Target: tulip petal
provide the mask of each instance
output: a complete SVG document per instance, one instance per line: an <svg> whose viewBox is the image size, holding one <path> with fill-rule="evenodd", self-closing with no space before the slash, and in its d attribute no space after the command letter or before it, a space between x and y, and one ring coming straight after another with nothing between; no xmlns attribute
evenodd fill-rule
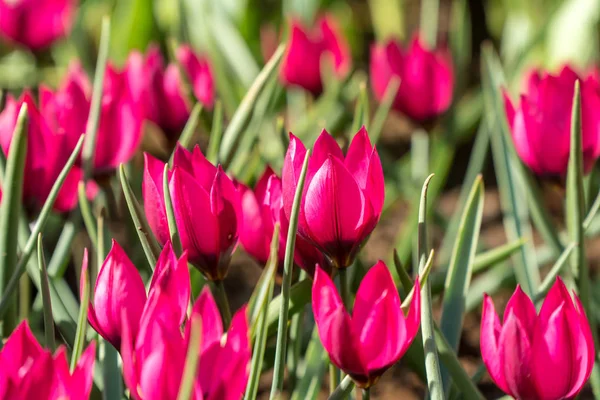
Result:
<svg viewBox="0 0 600 400"><path fill-rule="evenodd" d="M122 338L120 352L122 364L123 377L126 385L130 391L130 395L136 400L141 400L141 396L139 392L139 377L137 371L137 361L133 349L133 345L137 338L132 336L133 334L129 326L128 319L123 311L122 316Z"/></svg>
<svg viewBox="0 0 600 400"><path fill-rule="evenodd" d="M334 69L338 77L342 77L349 71L350 65L352 59L350 53L349 47L343 36L338 29L332 17L324 16L316 23L319 25L322 37L324 49L333 56Z"/></svg>
<svg viewBox="0 0 600 400"><path fill-rule="evenodd" d="M144 203L144 208L149 225L160 243L164 245L170 238L165 206L164 199L163 181L164 167L165 164L147 153L144 153L145 164L142 188L142 192Z"/></svg>
<svg viewBox="0 0 600 400"><path fill-rule="evenodd" d="M209 161L204 155L200 149L198 145L193 148L191 162L192 168L192 172L198 184L208 192L209 192L213 184L218 168Z"/></svg>
<svg viewBox="0 0 600 400"><path fill-rule="evenodd" d="M306 153L306 149L303 143L297 137L290 133L290 140L286 154L282 171L282 185L283 207L288 221L290 220L292 207L296 190L302 169L303 164ZM306 237L309 235L306 229L306 223L304 211L305 194L302 198L302 204L299 211L298 224L298 229L300 234ZM304 194L306 193L310 181L306 178L304 188Z"/></svg>
<svg viewBox="0 0 600 400"><path fill-rule="evenodd" d="M533 339L533 332L537 318L537 313L534 305L530 298L524 293L519 284L508 302L504 312L504 324L508 316L512 313L519 321L527 334L530 341Z"/></svg>
<svg viewBox="0 0 600 400"><path fill-rule="evenodd" d="M414 292L414 296L411 302L410 308L406 317L406 338L405 343L401 351L402 356L408 349L417 335L419 331L420 327L421 309L421 296L420 283L417 277L413 288Z"/></svg>
<svg viewBox="0 0 600 400"><path fill-rule="evenodd" d="M202 321L202 335L201 352L203 352L209 347L215 343L219 346L223 332L223 327L220 313L213 296L212 295L208 286L205 286L202 290L201 294L195 302L191 314L200 316ZM189 320L186 326L186 338L189 338L190 325Z"/></svg>
<svg viewBox="0 0 600 400"><path fill-rule="evenodd" d="M571 355L572 359L571 364L573 367L570 383L570 391L564 397L569 398L575 397L582 388L589 377L594 363L594 349L593 340L587 319L582 320L580 315L575 309L566 309L567 324L570 328L570 335L572 342L570 348L574 350Z"/></svg>
<svg viewBox="0 0 600 400"><path fill-rule="evenodd" d="M224 253L233 249L238 239L238 218L241 214L239 199L239 193L231 180L226 174L220 165L215 175L210 194L211 209L213 214L217 217L219 226L219 250Z"/></svg>
<svg viewBox="0 0 600 400"><path fill-rule="evenodd" d="M570 293L563 281L559 276L548 292L540 310L539 319L546 322L559 306L564 305L569 308L574 309L574 307Z"/></svg>
<svg viewBox="0 0 600 400"><path fill-rule="evenodd" d="M42 347L37 341L30 329L27 320L23 320L17 327L8 338L0 352L0 364L4 366L3 370L14 380L19 380L19 370L28 363L32 361L37 360L43 351Z"/></svg>
<svg viewBox="0 0 600 400"><path fill-rule="evenodd" d="M499 346L499 340L501 335L502 329L499 318L496 312L492 299L485 293L483 303L480 336L480 346L482 359L492 379L501 390L506 393L510 393L504 377L504 373L503 366L500 359Z"/></svg>
<svg viewBox="0 0 600 400"><path fill-rule="evenodd" d="M309 169L312 173L309 175L307 172L307 182L311 181L310 180L309 176L312 176L323 164L331 156L343 161L344 157L341 148L333 137L324 128L315 142L309 163Z"/></svg>
<svg viewBox="0 0 600 400"><path fill-rule="evenodd" d="M528 337L525 329L518 318L511 312L508 316L503 327L498 342L499 361L504 373L504 377L507 389L507 393L516 398L524 399L537 398L534 386L530 378L535 369L532 363L536 363L532 354L532 344Z"/></svg>

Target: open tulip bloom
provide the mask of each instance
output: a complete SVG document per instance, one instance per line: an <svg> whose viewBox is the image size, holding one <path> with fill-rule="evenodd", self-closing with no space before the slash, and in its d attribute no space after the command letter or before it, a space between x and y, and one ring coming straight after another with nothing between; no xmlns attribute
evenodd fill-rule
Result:
<svg viewBox="0 0 600 400"><path fill-rule="evenodd" d="M352 314L348 313L334 283L327 273L317 267L312 290L312 306L320 338L333 364L349 375L359 387L368 388L375 384L381 375L404 355L417 334L420 326L420 292L418 280L414 285L414 295L408 313L405 317L401 308L401 301L389 270L383 262L379 261L366 274L357 292Z"/></svg>
<svg viewBox="0 0 600 400"><path fill-rule="evenodd" d="M503 323L501 323L490 297L486 295L484 299L481 326L481 352L483 360L493 380L502 391L519 400L555 400L576 397L589 377L594 363L595 353L591 331L581 303L576 295L572 297L562 280L559 277L549 292L538 315L532 301L518 286L505 308Z"/></svg>
<svg viewBox="0 0 600 400"><path fill-rule="evenodd" d="M345 157L336 141L327 131L323 130L316 142L309 160L298 220L298 234L321 250L335 268L345 268L350 266L361 246L374 229L380 217L384 203L385 187L381 162L376 148L372 146L366 130L364 126L353 138ZM298 138L290 133L290 142L285 158L282 175L283 206L286 216L290 220L293 201L306 152L306 148Z"/></svg>

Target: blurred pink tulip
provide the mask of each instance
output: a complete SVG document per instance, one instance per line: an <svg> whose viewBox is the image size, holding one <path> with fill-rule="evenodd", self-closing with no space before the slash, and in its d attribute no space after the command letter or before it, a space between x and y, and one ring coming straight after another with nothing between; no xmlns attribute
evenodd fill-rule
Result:
<svg viewBox="0 0 600 400"><path fill-rule="evenodd" d="M481 327L481 351L483 360L493 380L500 389L516 399L539 400L565 399L575 397L589 377L593 366L595 353L591 330L579 299L575 294L573 299L561 279L557 278L556 282L546 297L538 316L532 300L518 287L507 304L504 314L504 320L501 324L491 298L486 295L483 304Z"/></svg>
<svg viewBox="0 0 600 400"><path fill-rule="evenodd" d="M381 102L391 79L395 77L401 82L393 103L393 108L398 111L417 121L425 121L444 113L449 107L452 101L454 80L452 63L448 52L441 50L430 51L425 48L420 38L415 35L408 49L403 50L398 42L391 40L383 44L374 44L371 48L370 75L374 93L376 98Z"/></svg>
<svg viewBox="0 0 600 400"><path fill-rule="evenodd" d="M324 130L317 140L310 158L299 215L298 233L321 250L325 254L332 265L337 268L345 268L350 266L363 243L371 233L379 220L383 207L385 191L383 171L377 150L370 142L367 131L363 127L354 137L348 149L346 157L332 136ZM295 192L306 152L305 147L299 139L290 133L290 142L285 159L282 175L283 206L289 221Z"/></svg>
<svg viewBox="0 0 600 400"><path fill-rule="evenodd" d="M242 212L243 216L240 228L240 242L246 251L261 264L265 265L269 257L271 241L275 223L280 222L279 251L278 256L279 270L283 267L285 252L285 247L289 226L289 222L283 210L283 204L281 180L268 166L256 184L254 190L242 185L237 188L241 193ZM294 257L295 263L312 277L314 273L316 264L324 265L325 259L319 250L301 237L297 236Z"/></svg>
<svg viewBox="0 0 600 400"><path fill-rule="evenodd" d="M106 69L101 107L101 111L94 157L94 168L100 173L112 170L118 167L120 163L126 163L133 157L141 141L143 116L139 103L143 96L137 93L141 89L135 85L130 86L125 72L119 71L109 64ZM42 88L40 92L41 106L41 112L53 129L64 134L69 144L74 146L80 135L86 131L86 125L90 108L91 96L91 86L88 77L78 63L73 63L69 68L64 81L58 90L54 92L47 88Z"/></svg>
<svg viewBox="0 0 600 400"><path fill-rule="evenodd" d="M239 310L234 316L228 332L226 342L222 342L223 328L219 311L209 289L205 287L193 307L192 312L183 332L177 324L165 322L161 317L155 317L157 303L148 302L142 318L143 327L135 338L123 342L122 350L124 378L133 398L147 400L176 398L179 390L190 339L191 321L202 320L201 346L198 350L200 361L192 395L193 400L237 400L242 397L248 380L251 351L246 306ZM130 331L126 325L126 336L130 335Z"/></svg>
<svg viewBox="0 0 600 400"><path fill-rule="evenodd" d="M64 347L60 347L53 356L50 351L42 348L33 335L28 325L27 321L23 321L10 336L0 352L0 398L7 400L39 400L42 393L44 399L53 400L69 399L74 400L84 400L89 398L92 386L93 370L95 359L95 345L93 341L82 354L73 373L70 373Z"/></svg>
<svg viewBox="0 0 600 400"><path fill-rule="evenodd" d="M358 387L367 388L375 384L380 376L403 356L419 331L420 323L420 293L418 280L414 285L414 295L408 313L405 317L401 308L401 302L391 275L384 262L380 261L367 272L357 292L352 317L348 314L335 285L327 273L317 267L312 290L312 305L316 323L321 341L333 364L352 377Z"/></svg>
<svg viewBox="0 0 600 400"><path fill-rule="evenodd" d="M210 280L217 281L224 279L228 269L231 255L238 241L238 222L241 218L240 195L233 183L220 166L216 167L208 161L197 146L191 152L178 145L175 151L172 169L169 173L169 187L177 226L183 249L187 251L189 260L193 264ZM149 223L158 240L163 243L170 237L164 202L163 181L164 163L145 153L145 164L143 184L144 206Z"/></svg>
<svg viewBox="0 0 600 400"><path fill-rule="evenodd" d="M38 50L47 47L57 40L65 36L70 32L77 6L78 0L0 0L0 35L11 41L15 42L34 50Z"/></svg>
<svg viewBox="0 0 600 400"><path fill-rule="evenodd" d="M185 72L191 84L196 99L207 109L212 109L215 97L215 85L211 66L207 58L195 54L191 47L187 45L182 45L177 49L176 56L178 61Z"/></svg>
<svg viewBox="0 0 600 400"><path fill-rule="evenodd" d="M568 66L564 66L557 76L544 72L534 71L527 76L526 93L521 95L519 104L513 105L508 95L504 92L506 113L517 152L524 163L537 175L566 175L570 148L570 130L574 84L578 79L581 84L582 123L584 171L589 173L600 154L600 83L597 75L593 72L584 79L580 78L575 71Z"/></svg>
<svg viewBox="0 0 600 400"><path fill-rule="evenodd" d="M178 67L174 64L170 64L165 68L163 59L158 46L150 46L145 56L136 50L129 55L125 69L126 78L132 94L134 103L140 106L140 112L145 118L158 126L170 137L178 137L182 130L190 114L190 108L184 92Z"/></svg>
<svg viewBox="0 0 600 400"><path fill-rule="evenodd" d="M25 166L25 175L23 191L23 195L26 204L36 208L41 207L48 196L51 189L74 148L75 144L71 146L67 137L60 132L53 130L37 107L30 93L26 91L19 100L15 100L11 95L7 96L5 108L0 114L0 145L5 154L8 154L10 149L19 111L23 103L27 104L28 110L27 141L27 154ZM73 167L61 189L54 205L55 211L64 212L72 210L77 205L77 186L82 177L81 168Z"/></svg>
<svg viewBox="0 0 600 400"><path fill-rule="evenodd" d="M112 247L99 271L95 287L91 295L92 301L89 306L88 317L91 326L104 338L119 350L123 334L123 320L127 323L132 335L136 335L140 328L140 321L147 299L144 283L138 271L118 243L113 240ZM165 303L163 309L168 310L169 314L168 318L172 318L179 324L184 322L190 296L190 279L187 264L187 258L185 254L178 260L169 241L165 246L157 262L150 286L149 297L159 288L162 295L158 301ZM84 258L82 271L87 270L87 252ZM84 273L81 277L83 286Z"/></svg>
<svg viewBox="0 0 600 400"><path fill-rule="evenodd" d="M282 83L286 86L299 86L316 95L323 90L322 69L324 61L332 63L326 67L333 67L333 73L339 78L344 77L350 70L352 61L349 47L345 39L338 29L332 17L325 16L319 19L311 29L304 27L299 20L291 20L291 28L290 41L283 59L280 76ZM329 57L328 61L325 57Z"/></svg>

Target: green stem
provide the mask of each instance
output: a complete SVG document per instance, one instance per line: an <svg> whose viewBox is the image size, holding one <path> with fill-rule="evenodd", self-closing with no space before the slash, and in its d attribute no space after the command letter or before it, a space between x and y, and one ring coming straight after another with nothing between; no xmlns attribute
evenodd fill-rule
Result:
<svg viewBox="0 0 600 400"><path fill-rule="evenodd" d="M329 370L330 394L333 396L334 393L337 389L340 383L340 375L339 371L335 365L334 365L330 362L329 366Z"/></svg>
<svg viewBox="0 0 600 400"><path fill-rule="evenodd" d="M439 12L439 0L421 0L420 21L420 30L423 38L427 46L431 49L435 48L437 40Z"/></svg>
<svg viewBox="0 0 600 400"><path fill-rule="evenodd" d="M362 399L365 400L370 400L370 388L367 388L362 390Z"/></svg>
<svg viewBox="0 0 600 400"><path fill-rule="evenodd" d="M21 276L19 284L19 320L23 320L28 319L29 315L31 290L30 280L28 275L25 274Z"/></svg>
<svg viewBox="0 0 600 400"><path fill-rule="evenodd" d="M347 272L348 268L338 268L339 279L340 277L341 294L342 300L348 312L351 313L352 309L352 295L350 289L348 276Z"/></svg>
<svg viewBox="0 0 600 400"><path fill-rule="evenodd" d="M328 399L331 400L338 400L345 399L352 391L354 387L354 381L348 376L341 381L341 382L331 394Z"/></svg>
<svg viewBox="0 0 600 400"><path fill-rule="evenodd" d="M224 285L222 280L214 281L214 291L215 300L218 306L222 316L224 329L227 330L231 322L232 317L231 315L231 311L228 300Z"/></svg>

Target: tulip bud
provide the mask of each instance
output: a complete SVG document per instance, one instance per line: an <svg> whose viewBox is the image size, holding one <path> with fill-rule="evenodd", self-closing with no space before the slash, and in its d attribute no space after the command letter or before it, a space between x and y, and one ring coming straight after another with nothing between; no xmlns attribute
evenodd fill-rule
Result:
<svg viewBox="0 0 600 400"><path fill-rule="evenodd" d="M371 49L370 74L375 96L381 102L392 78L397 78L400 84L392 105L394 109L417 121L425 121L444 113L449 107L452 101L454 79L452 65L449 54L442 50L427 50L419 37L415 35L408 49L403 50L398 42L391 40L383 44L374 44Z"/></svg>
<svg viewBox="0 0 600 400"><path fill-rule="evenodd" d="M579 79L581 87L582 140L584 171L589 173L600 154L600 115L598 111L600 104L600 84L596 74L590 74L583 80L569 66L564 66L558 75L534 71L528 75L525 94L520 95L520 103L515 106L505 91L505 107L508 121L517 152L524 163L536 174L566 176L570 149L570 135L572 108L575 82Z"/></svg>
<svg viewBox="0 0 600 400"><path fill-rule="evenodd" d="M208 59L195 54L189 45L183 45L177 49L176 57L182 68L185 72L191 84L194 95L199 102L207 109L212 109L214 104L215 92L214 80L211 67Z"/></svg>
<svg viewBox="0 0 600 400"><path fill-rule="evenodd" d="M532 300L518 287L506 306L503 323L499 320L490 297L486 295L483 304L481 327L481 351L483 360L493 380L502 391L517 399L559 399L576 397L589 377L594 363L595 352L591 331L581 303L576 295L571 295L561 279L557 280L546 297L538 316Z"/></svg>
<svg viewBox="0 0 600 400"><path fill-rule="evenodd" d="M352 315L348 314L335 285L327 273L317 267L312 290L312 305L316 323L321 341L333 364L349 375L359 387L368 388L375 384L382 374L402 357L418 333L420 322L420 293L418 280L415 284L414 296L406 317L402 312L400 299L391 275L384 262L380 261L368 271L361 283L357 293Z"/></svg>
<svg viewBox="0 0 600 400"><path fill-rule="evenodd" d="M0 35L11 41L27 47L32 50L40 50L51 45L55 41L65 36L70 32L77 6L78 0L37 0L33 2L27 1L10 1L2 0L0 4Z"/></svg>
<svg viewBox="0 0 600 400"><path fill-rule="evenodd" d="M237 243L238 237L238 215L241 215L239 194L233 183L220 166L216 167L210 163L196 146L192 153L179 146L175 151L173 169L169 173L169 187L177 226L183 249L187 251L189 261L193 264L210 280L222 280L227 272L231 255ZM169 236L169 232L163 190L163 174L164 164L151 156L146 154L143 188L144 204L149 223L159 241L164 242Z"/></svg>
<svg viewBox="0 0 600 400"><path fill-rule="evenodd" d="M270 254L270 247L275 223L280 222L280 229L278 259L280 271L283 266L289 223L283 210L283 204L281 180L268 166L257 183L254 191L242 185L238 186L241 196L243 217L240 230L240 242L246 251L262 265L266 264ZM307 271L310 276L314 276L315 264L328 266L321 252L309 242L297 235L295 246L294 260L299 267Z"/></svg>
<svg viewBox="0 0 600 400"><path fill-rule="evenodd" d="M291 30L290 41L282 62L280 78L284 86L299 86L316 95L322 91L323 86L321 69L324 65L329 68L333 67L333 72L336 77L342 78L349 72L351 65L351 57L348 45L338 30L333 19L329 15L319 19L311 30L307 30L298 20L291 20Z"/></svg>
<svg viewBox="0 0 600 400"><path fill-rule="evenodd" d="M309 162L299 214L298 229L299 235L320 249L335 268L345 268L351 265L357 253L378 222L383 208L385 186L381 163L376 148L371 145L367 132L363 127L354 137L348 149L346 157L332 136L324 130L316 141ZM290 134L290 142L285 159L282 176L282 191L284 210L287 218L291 218L291 209L306 150L301 140Z"/></svg>
<svg viewBox="0 0 600 400"><path fill-rule="evenodd" d="M174 64L169 64L165 69L163 59L157 46L150 46L145 56L136 50L129 55L125 69L126 79L133 98L133 103L140 107L139 113L146 119L154 123L170 137L177 137L185 125L190 113L190 107L185 97L178 67Z"/></svg>

